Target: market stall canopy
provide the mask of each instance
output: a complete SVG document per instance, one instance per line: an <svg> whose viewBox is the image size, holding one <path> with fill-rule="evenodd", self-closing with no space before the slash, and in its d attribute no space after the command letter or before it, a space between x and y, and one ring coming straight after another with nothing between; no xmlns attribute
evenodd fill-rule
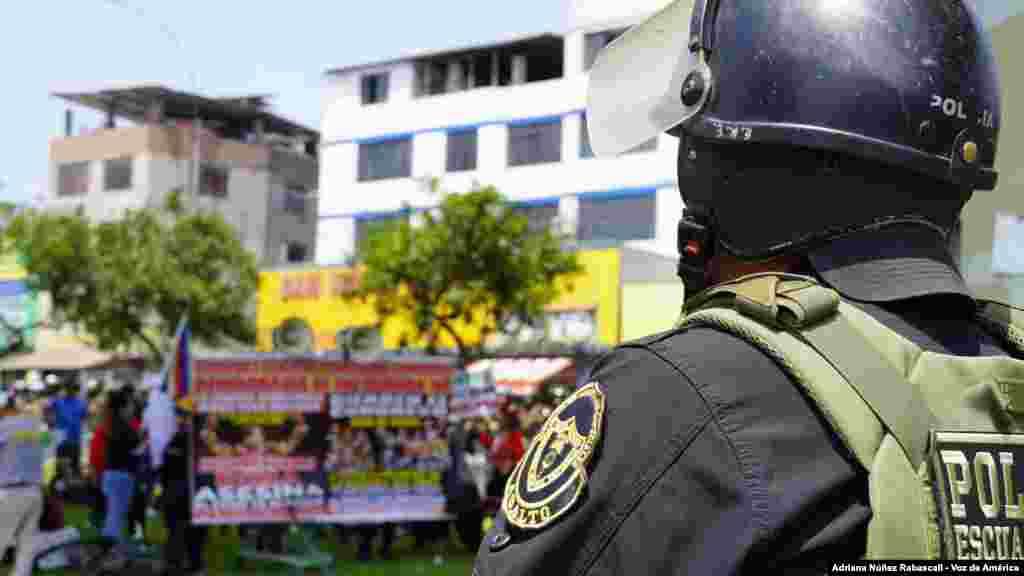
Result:
<svg viewBox="0 0 1024 576"><path fill-rule="evenodd" d="M537 392L541 385L556 378L560 380L566 379L570 382L575 383L574 363L570 358L502 358L480 360L467 367L467 371L474 372L488 369L492 370L498 393L519 396L528 396Z"/></svg>
<svg viewBox="0 0 1024 576"><path fill-rule="evenodd" d="M21 354L13 354L0 359L0 371L31 370L79 370L100 367L122 359L122 355L100 351L82 340L73 336L58 333L43 328L38 335L35 351Z"/></svg>

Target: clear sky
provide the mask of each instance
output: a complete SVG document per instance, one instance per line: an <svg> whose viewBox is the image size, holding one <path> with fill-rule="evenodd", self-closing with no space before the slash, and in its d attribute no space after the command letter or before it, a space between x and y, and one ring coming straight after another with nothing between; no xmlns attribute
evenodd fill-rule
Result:
<svg viewBox="0 0 1024 576"><path fill-rule="evenodd" d="M0 96L5 144L0 162L0 200L28 202L46 188L48 141L62 132L64 103L49 96L51 92L66 89L96 90L113 84L158 83L212 95L223 96L257 93L273 93L275 112L318 129L321 103L322 72L331 68L393 58L414 52L458 47L521 34L562 31L566 26L567 0L434 0L427 2L416 0L354 0L271 2L228 0L182 0L158 3L151 0L34 0L12 4L5 12L0 40L0 64L6 78ZM1024 9L1024 0L976 0L989 24ZM95 127L102 119L76 107L76 125Z"/></svg>

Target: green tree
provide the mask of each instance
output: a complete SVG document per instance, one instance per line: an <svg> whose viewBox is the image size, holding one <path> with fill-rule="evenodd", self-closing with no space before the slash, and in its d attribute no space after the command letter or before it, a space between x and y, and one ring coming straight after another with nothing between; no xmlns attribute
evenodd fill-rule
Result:
<svg viewBox="0 0 1024 576"><path fill-rule="evenodd" d="M0 358L9 355L29 351L29 345L28 340L30 332L38 324L28 325L16 324L0 314Z"/></svg>
<svg viewBox="0 0 1024 576"><path fill-rule="evenodd" d="M568 279L582 270L575 254L563 251L562 239L549 230L531 231L527 218L510 210L501 194L493 187L477 187L465 194L440 194L441 202L437 209L422 212L422 222L415 226L406 219L390 224L369 235L358 256L364 271L360 286L351 296L372 300L378 315L384 322L397 316L411 319L415 332L403 336L403 340L425 340L432 349L442 334L447 334L456 345L460 360L464 364L482 352L488 336L505 330L512 320L528 321L537 318L559 294L559 279ZM431 185L437 194L437 180Z"/></svg>
<svg viewBox="0 0 1024 576"><path fill-rule="evenodd" d="M227 338L246 343L255 341L255 330L247 313L259 281L255 258L245 250L231 226L218 213L183 210L177 193L172 193L163 209L128 210L119 221L92 223L82 214L59 214L25 211L13 218L5 233L23 258L31 288L50 293L56 323L71 323L95 337L101 350L125 350L142 343L155 361L161 357L183 314L187 314L193 336L214 347Z"/></svg>

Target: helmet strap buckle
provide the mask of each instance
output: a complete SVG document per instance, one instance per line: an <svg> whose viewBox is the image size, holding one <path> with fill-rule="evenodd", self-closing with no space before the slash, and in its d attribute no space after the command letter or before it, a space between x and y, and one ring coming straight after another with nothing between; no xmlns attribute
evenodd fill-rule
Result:
<svg viewBox="0 0 1024 576"><path fill-rule="evenodd" d="M704 216L685 209L677 227L677 243L679 254L677 273L682 280L687 290L694 294L706 288L706 273L708 264L714 253L714 238L709 219Z"/></svg>

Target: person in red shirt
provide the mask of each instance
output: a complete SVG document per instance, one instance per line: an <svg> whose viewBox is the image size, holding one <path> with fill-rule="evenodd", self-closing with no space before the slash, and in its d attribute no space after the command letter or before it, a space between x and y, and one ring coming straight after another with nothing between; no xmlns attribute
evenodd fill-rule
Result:
<svg viewBox="0 0 1024 576"><path fill-rule="evenodd" d="M90 514L92 525L102 529L105 512L105 498L102 491L102 479L105 468L106 456L107 432L109 425L105 407L101 407L101 413L91 439L89 447L89 474L91 498L93 504Z"/></svg>
<svg viewBox="0 0 1024 576"><path fill-rule="evenodd" d="M495 473L492 479L488 492L490 496L496 496L500 498L504 491L504 487L507 479L518 462L525 454L526 447L519 416L516 411L508 411L503 418L504 428L493 444L490 452L491 460L495 468Z"/></svg>
<svg viewBox="0 0 1024 576"><path fill-rule="evenodd" d="M473 432L478 435L481 444L485 449L490 450L493 445L494 439L488 429L488 424L487 420L483 418L480 418L475 421L474 425Z"/></svg>
<svg viewBox="0 0 1024 576"><path fill-rule="evenodd" d="M90 513L94 526L102 527L103 518L106 512L106 501L102 491L101 482L106 466L106 458L108 439L108 432L110 424L110 415L107 411L105 406L101 406L101 413L91 439L89 449L89 471L92 485L91 489L94 493L94 506ZM135 431L141 433L142 423L139 418L134 418L130 424ZM132 514L133 520L138 520L139 515L137 510L133 509ZM141 512L144 523L145 508Z"/></svg>

